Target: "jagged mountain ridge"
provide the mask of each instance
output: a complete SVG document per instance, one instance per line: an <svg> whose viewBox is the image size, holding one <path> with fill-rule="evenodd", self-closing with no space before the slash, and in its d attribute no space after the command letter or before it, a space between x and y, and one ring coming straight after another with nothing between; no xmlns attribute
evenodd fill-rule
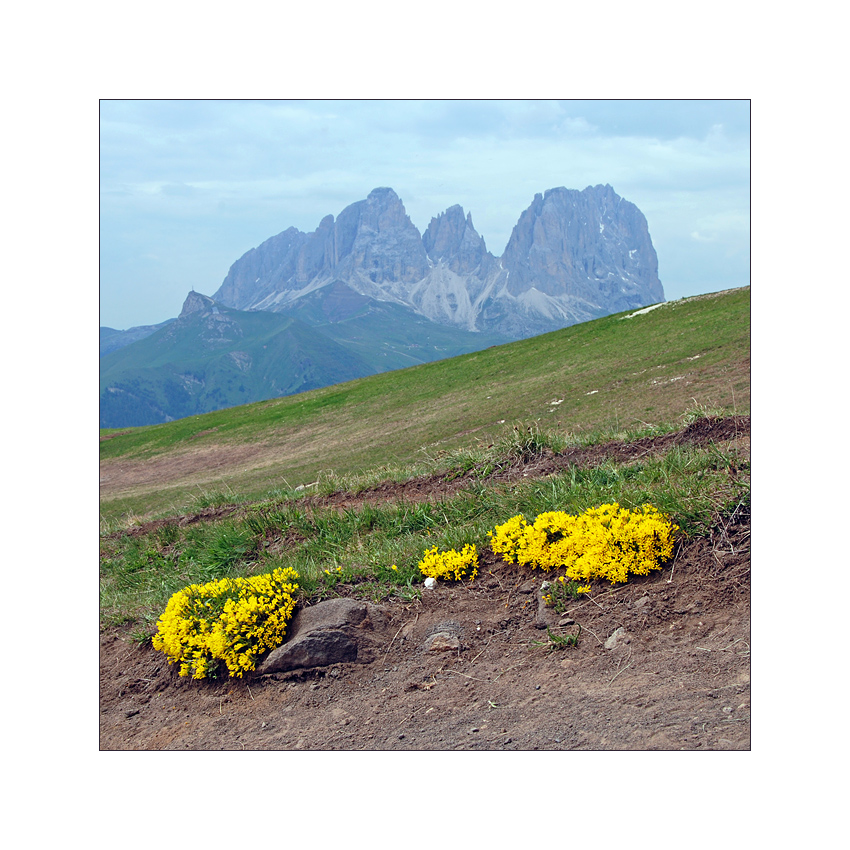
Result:
<svg viewBox="0 0 850 850"><path fill-rule="evenodd" d="M292 227L252 249L235 262L213 298L236 309L287 312L302 298L340 281L367 298L401 304L434 321L475 332L491 332L518 339L665 300L646 219L636 206L617 195L610 185L599 185L579 191L559 187L537 195L519 218L501 259L491 254L472 223L472 215L455 204L433 219L423 235L412 223L399 196L390 188L376 188L368 197L345 208L336 219L328 214L311 234Z"/></svg>

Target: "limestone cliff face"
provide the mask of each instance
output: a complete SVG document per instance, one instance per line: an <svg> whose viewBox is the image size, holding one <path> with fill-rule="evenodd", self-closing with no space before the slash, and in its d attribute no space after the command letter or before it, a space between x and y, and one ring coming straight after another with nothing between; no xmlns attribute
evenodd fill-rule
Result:
<svg viewBox="0 0 850 850"><path fill-rule="evenodd" d="M428 263L420 233L408 216L400 199L392 189L380 188L372 191L366 200L350 205L340 214L335 227L337 246L336 265L333 269L335 275L343 279L351 277L359 278L366 289L370 289L369 283L376 284L376 291L388 291L402 298L407 288L422 278L427 271Z"/></svg>
<svg viewBox="0 0 850 850"><path fill-rule="evenodd" d="M310 251L306 246L311 237L291 226L285 231L267 240L257 247L250 250L232 265L227 276L221 286L214 295L215 300L238 309L255 309L258 304L273 298L293 281L298 279L296 272L301 254L310 255ZM304 276L304 264L302 260L300 276Z"/></svg>
<svg viewBox="0 0 850 850"><path fill-rule="evenodd" d="M635 307L634 298L650 297L653 302L664 299L657 271L657 258L649 236L646 220L635 205L619 197L610 186L596 186L581 192L562 188L548 190L544 195L536 195L531 205L521 216L506 247L502 262L511 275L507 288L511 295L519 296L533 288L549 296L571 296L611 308L610 313Z"/></svg>
<svg viewBox="0 0 850 850"><path fill-rule="evenodd" d="M433 320L475 331L495 331L518 339L623 310L632 309L665 300L658 274L658 264L645 217L635 205L619 197L609 185L600 185L580 191L556 187L536 196L519 218L502 258L494 258L473 226L472 217L456 204L433 219L422 236L406 213L402 201L391 188L379 188L342 211L336 220L329 214L311 235L292 228L270 239L235 262L215 297L218 302L240 309L281 311L290 308L300 297L340 282L367 297L404 304Z"/></svg>
<svg viewBox="0 0 850 850"><path fill-rule="evenodd" d="M220 302L239 309L281 310L300 297L335 280L344 280L364 294L406 302L406 291L426 274L428 267L427 256L418 230L408 217L401 201L391 188L377 188L364 200L353 204L342 211L336 221L332 215L325 216L315 232L306 235L293 227L248 252L233 265L214 298Z"/></svg>
<svg viewBox="0 0 850 850"><path fill-rule="evenodd" d="M480 277L492 271L496 263L495 258L487 250L484 240L476 231L473 225L471 212L464 217L463 207L454 205L432 220L422 237L423 245L432 264L442 262L454 273L460 275L476 274Z"/></svg>

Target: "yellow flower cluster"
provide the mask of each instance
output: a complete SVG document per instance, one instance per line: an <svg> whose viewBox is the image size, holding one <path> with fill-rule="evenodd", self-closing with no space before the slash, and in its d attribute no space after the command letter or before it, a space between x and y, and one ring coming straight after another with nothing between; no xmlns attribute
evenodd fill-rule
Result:
<svg viewBox="0 0 850 850"><path fill-rule="evenodd" d="M425 551L423 559L418 565L421 572L426 576L438 579L447 579L460 580L467 577L471 582L477 575L477 550L475 544L466 544L460 553L453 549L440 553L436 546L431 549Z"/></svg>
<svg viewBox="0 0 850 850"><path fill-rule="evenodd" d="M153 638L154 648L165 653L170 662L180 663L180 675L185 676L192 672L195 679L201 679L216 672L221 663L225 664L231 676L241 677L245 672L255 669L258 658L263 652L274 648L283 642L286 625L293 612L299 576L293 568L277 568L272 573L248 578L225 578L201 585L193 584L173 594L158 622L158 632Z"/></svg>
<svg viewBox="0 0 850 850"><path fill-rule="evenodd" d="M613 503L592 508L577 516L558 511L541 513L530 526L522 515L516 516L489 532L492 550L508 562L549 570L564 568L568 579L585 582L595 578L607 579L614 583L626 581L629 574L646 575L651 569L657 569L672 555L674 532L679 528L650 504L632 511ZM583 585L579 592L588 592Z"/></svg>

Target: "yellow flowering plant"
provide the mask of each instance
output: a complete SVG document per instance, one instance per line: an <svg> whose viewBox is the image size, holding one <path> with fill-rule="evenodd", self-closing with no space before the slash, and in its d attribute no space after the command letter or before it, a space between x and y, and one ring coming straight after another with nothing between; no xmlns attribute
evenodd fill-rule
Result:
<svg viewBox="0 0 850 850"><path fill-rule="evenodd" d="M556 511L541 513L530 525L522 515L516 516L489 532L492 550L506 561L544 570L565 569L565 578L582 582L581 593L590 580L600 578L616 583L626 582L629 574L646 575L671 557L674 543L674 532L679 528L654 507L646 504L635 510L623 509L616 502L592 508L579 515Z"/></svg>
<svg viewBox="0 0 850 850"><path fill-rule="evenodd" d="M155 649L163 652L171 663L180 663L179 675L201 679L218 674L223 663L231 676L241 677L244 673L255 669L258 658L264 652L280 645L283 641L287 624L293 613L299 576L293 568L277 568L272 573L246 578L224 578L204 584L193 584L173 594L158 622L158 628L152 642Z"/></svg>
<svg viewBox="0 0 850 850"><path fill-rule="evenodd" d="M460 552L453 549L440 553L437 546L425 551L423 559L419 562L418 566L422 574L435 579L458 580L467 579L471 581L477 576L478 559L476 545L467 543Z"/></svg>

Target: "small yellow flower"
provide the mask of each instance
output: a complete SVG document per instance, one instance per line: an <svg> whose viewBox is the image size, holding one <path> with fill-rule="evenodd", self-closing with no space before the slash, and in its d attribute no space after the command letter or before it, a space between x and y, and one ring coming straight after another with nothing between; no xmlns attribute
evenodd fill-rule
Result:
<svg viewBox="0 0 850 850"><path fill-rule="evenodd" d="M418 566L423 575L436 579L474 580L477 575L478 560L476 546L472 544L466 544L460 553L453 549L442 553L438 553L438 546L425 551L423 559Z"/></svg>

